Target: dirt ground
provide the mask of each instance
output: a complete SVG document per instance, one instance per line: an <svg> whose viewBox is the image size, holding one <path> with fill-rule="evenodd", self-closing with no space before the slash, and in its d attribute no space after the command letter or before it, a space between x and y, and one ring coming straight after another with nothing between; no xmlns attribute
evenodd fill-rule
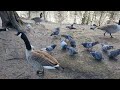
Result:
<svg viewBox="0 0 120 90"><path fill-rule="evenodd" d="M100 62L98 62L91 57L89 53L84 50L83 46L79 45L83 42L88 41L98 41L102 43L107 43L115 46L114 50L120 48L120 32L113 34L114 38L110 38L110 37L107 33L105 38L103 35L104 31L98 30L90 30L88 25L76 25L74 26L78 29L74 30L70 30L65 28L66 25L62 25L46 22L44 22L39 25L32 25L32 28L29 30L27 30L27 35L31 43L35 48L36 49L40 49L45 47L53 43L57 44L57 46L53 52L52 51L52 56L53 56L59 61L61 66L64 67L64 71L52 70L46 70L45 68L45 74L42 78L37 76L35 71L27 62L25 56L25 47L24 43L20 38L15 36L16 32L14 31L6 31L0 32L0 58L0 79L120 79L120 56L117 57L118 61L109 60L106 54L103 53L104 60ZM77 49L79 53L73 57L71 57L65 52L61 51L60 45L60 41L61 40L52 38L50 35L54 27L60 27L61 31L59 32L62 34L69 34L73 36L76 41L77 45ZM97 44L93 49L101 52L101 45Z"/></svg>

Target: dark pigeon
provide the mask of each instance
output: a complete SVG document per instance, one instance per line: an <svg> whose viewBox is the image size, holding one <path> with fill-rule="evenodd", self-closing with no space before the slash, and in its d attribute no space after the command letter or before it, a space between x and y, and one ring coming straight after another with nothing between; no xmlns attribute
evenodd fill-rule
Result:
<svg viewBox="0 0 120 90"><path fill-rule="evenodd" d="M73 56L74 55L79 53L75 50L75 48L67 46L67 49L70 56Z"/></svg>
<svg viewBox="0 0 120 90"><path fill-rule="evenodd" d="M119 49L112 51L108 52L108 57L111 59L118 60L116 58L120 53L120 49Z"/></svg>
<svg viewBox="0 0 120 90"><path fill-rule="evenodd" d="M60 31L60 28L55 28L55 31L49 36L58 35L59 35Z"/></svg>
<svg viewBox="0 0 120 90"><path fill-rule="evenodd" d="M73 27L74 24L72 24L71 26L67 26L65 27L71 29L75 29L77 28Z"/></svg>
<svg viewBox="0 0 120 90"><path fill-rule="evenodd" d="M88 42L82 43L83 46L89 50L89 49L98 44L99 44L98 40L97 42Z"/></svg>
<svg viewBox="0 0 120 90"><path fill-rule="evenodd" d="M96 51L93 51L89 53L91 54L94 59L95 57L95 60L101 61L103 59L102 56L101 52Z"/></svg>
<svg viewBox="0 0 120 90"><path fill-rule="evenodd" d="M107 50L113 49L113 46L112 45L102 44L101 43L102 47L102 51L105 52L109 51Z"/></svg>

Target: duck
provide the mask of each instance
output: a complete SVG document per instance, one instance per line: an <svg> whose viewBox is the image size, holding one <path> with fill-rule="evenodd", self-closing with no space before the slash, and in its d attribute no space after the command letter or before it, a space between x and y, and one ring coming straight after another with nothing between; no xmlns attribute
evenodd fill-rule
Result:
<svg viewBox="0 0 120 90"><path fill-rule="evenodd" d="M24 42L26 47L25 51L26 55L26 58L28 62L31 66L33 66L36 71L36 73L38 76L43 75L44 75L44 69L58 69L59 70L63 68L61 66L60 68L60 63L56 60L58 59L56 59L52 56L46 52L39 50L32 49L30 42L25 34L26 33L20 32L19 31L16 35L20 37Z"/></svg>
<svg viewBox="0 0 120 90"><path fill-rule="evenodd" d="M34 20L36 24L41 22L42 20L41 21L42 16L42 13L40 13L40 17L36 17L31 19L32 20Z"/></svg>
<svg viewBox="0 0 120 90"><path fill-rule="evenodd" d="M95 42L85 42L81 44L81 45L89 51L91 49L92 51L92 47L100 43L97 41Z"/></svg>
<svg viewBox="0 0 120 90"><path fill-rule="evenodd" d="M108 54L109 59L118 60L116 58L119 54L120 56L120 49L115 49L117 50L109 51Z"/></svg>
<svg viewBox="0 0 120 90"><path fill-rule="evenodd" d="M50 36L54 36L52 35L57 36L58 36L60 32L60 28L58 27L56 28L55 29Z"/></svg>
<svg viewBox="0 0 120 90"><path fill-rule="evenodd" d="M106 54L108 50L113 49L113 46L111 45L101 43L103 53L104 51Z"/></svg>
<svg viewBox="0 0 120 90"><path fill-rule="evenodd" d="M65 27L71 29L75 29L77 28L73 27L74 24L72 24L71 26L67 26Z"/></svg>
<svg viewBox="0 0 120 90"><path fill-rule="evenodd" d="M67 49L70 56L74 56L75 54L79 54L78 53L75 49L75 48L68 46L67 45Z"/></svg>
<svg viewBox="0 0 120 90"><path fill-rule="evenodd" d="M100 61L105 58L102 57L102 53L98 51L91 51L90 54L91 54L94 59L95 57L95 60Z"/></svg>
<svg viewBox="0 0 120 90"><path fill-rule="evenodd" d="M109 24L102 26L97 27L97 29L99 29L105 31L104 35L104 37L106 33L110 34L111 38L113 38L112 33L116 33L116 32L120 31L120 19L118 23L119 24Z"/></svg>
<svg viewBox="0 0 120 90"><path fill-rule="evenodd" d="M52 44L52 45L45 47L47 48L42 48L41 50L49 52L53 51L57 45L56 44Z"/></svg>

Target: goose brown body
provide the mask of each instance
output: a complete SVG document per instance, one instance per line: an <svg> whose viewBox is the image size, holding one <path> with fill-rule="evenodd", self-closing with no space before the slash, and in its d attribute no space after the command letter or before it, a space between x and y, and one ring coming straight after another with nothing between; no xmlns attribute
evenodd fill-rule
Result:
<svg viewBox="0 0 120 90"><path fill-rule="evenodd" d="M108 24L110 25L101 26L97 28L100 29L109 33L117 33L115 32L120 31L120 27L118 25L114 24Z"/></svg>
<svg viewBox="0 0 120 90"><path fill-rule="evenodd" d="M18 36L20 36L23 40L25 42L26 48L26 58L29 63L30 64L38 71L44 70L43 69L43 68L50 69L55 69L59 67L59 63L58 62L55 58L46 52L40 50L36 50L33 48L32 48L30 43L26 35L25 34L20 32L19 34L18 32Z"/></svg>

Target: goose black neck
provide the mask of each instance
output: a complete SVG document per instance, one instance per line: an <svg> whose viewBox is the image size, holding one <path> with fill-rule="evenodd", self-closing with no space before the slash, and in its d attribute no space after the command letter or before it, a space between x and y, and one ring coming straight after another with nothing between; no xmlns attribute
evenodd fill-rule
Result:
<svg viewBox="0 0 120 90"><path fill-rule="evenodd" d="M27 51L28 50L31 50L32 49L29 41L27 37L23 32L21 36L21 37L23 40L26 46Z"/></svg>
<svg viewBox="0 0 120 90"><path fill-rule="evenodd" d="M42 13L40 13L40 18L42 18Z"/></svg>
<svg viewBox="0 0 120 90"><path fill-rule="evenodd" d="M120 21L119 19L118 25L120 25Z"/></svg>

